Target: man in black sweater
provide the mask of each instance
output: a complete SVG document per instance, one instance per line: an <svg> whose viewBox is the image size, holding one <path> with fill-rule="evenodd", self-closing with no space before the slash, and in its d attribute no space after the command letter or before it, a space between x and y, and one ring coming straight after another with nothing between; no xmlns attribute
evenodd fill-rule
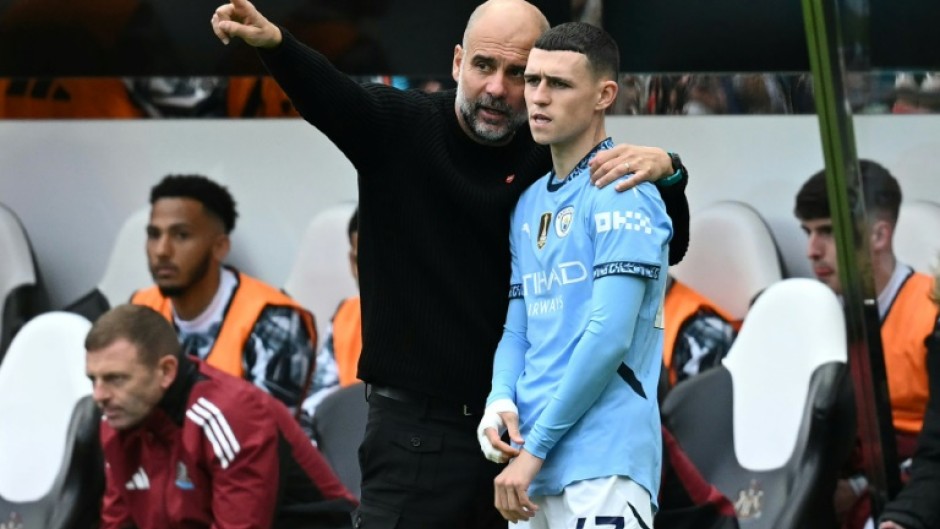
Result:
<svg viewBox="0 0 940 529"><path fill-rule="evenodd" d="M359 262L364 345L357 375L370 385L369 420L360 455L363 476L361 506L355 520L358 527L506 527L493 505L492 480L500 469L480 456L475 431L489 386L493 356L508 305L509 267L508 221L511 210L524 189L552 167L549 149L535 144L528 129L522 78L529 49L549 23L537 8L522 0L489 0L472 13L461 44L455 47L453 70L458 90L431 94L379 85L360 85L335 69L325 58L264 18L247 0L233 0L217 9L211 20L214 32L226 45L234 36L259 49L260 57L303 117L327 136L350 160L359 173L360 233ZM592 163L592 176L604 184L634 172L634 179L616 184L624 190L639 181L663 178L675 184L661 188L676 231L669 261L681 260L688 242L688 207L684 194L686 173L677 157L657 148L619 145Z"/></svg>

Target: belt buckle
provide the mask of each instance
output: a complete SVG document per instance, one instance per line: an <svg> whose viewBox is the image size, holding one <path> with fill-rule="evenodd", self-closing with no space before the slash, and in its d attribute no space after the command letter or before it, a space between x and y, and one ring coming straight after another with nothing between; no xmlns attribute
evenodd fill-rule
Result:
<svg viewBox="0 0 940 529"><path fill-rule="evenodd" d="M473 415L466 404L465 404L463 405L462 406L462 411L464 416L471 416Z"/></svg>

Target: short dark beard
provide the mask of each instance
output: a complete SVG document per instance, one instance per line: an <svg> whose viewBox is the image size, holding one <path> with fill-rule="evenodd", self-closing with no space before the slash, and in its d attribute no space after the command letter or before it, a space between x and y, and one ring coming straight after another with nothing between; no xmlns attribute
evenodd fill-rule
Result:
<svg viewBox="0 0 940 529"><path fill-rule="evenodd" d="M175 286L157 286L162 296L169 298L177 298L181 297L193 286L205 278L212 262L212 256L209 252L197 266L189 282L183 285Z"/></svg>
<svg viewBox="0 0 940 529"><path fill-rule="evenodd" d="M187 286L158 286L159 291L163 297L170 298L177 298L182 296L187 290Z"/></svg>

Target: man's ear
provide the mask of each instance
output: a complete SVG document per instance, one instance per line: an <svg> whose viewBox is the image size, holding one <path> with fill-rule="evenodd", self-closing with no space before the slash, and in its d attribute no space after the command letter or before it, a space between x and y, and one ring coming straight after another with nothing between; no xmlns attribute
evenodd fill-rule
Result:
<svg viewBox="0 0 940 529"><path fill-rule="evenodd" d="M606 80L601 83L600 87L598 100L595 109L598 110L605 111L615 102L619 88L619 84L613 80Z"/></svg>
<svg viewBox="0 0 940 529"><path fill-rule="evenodd" d="M178 373L179 361L176 356L170 355L165 355L158 360L158 372L160 379L160 387L164 390L168 389L169 387L176 378Z"/></svg>
<svg viewBox="0 0 940 529"><path fill-rule="evenodd" d="M894 229L892 224L886 220L880 219L875 221L872 226L871 239L871 246L873 251L884 251L892 249L893 228Z"/></svg>
<svg viewBox="0 0 940 529"><path fill-rule="evenodd" d="M214 242L212 250L214 259L219 263L224 263L230 251L231 243L229 235L222 233L224 234L219 235L215 242Z"/></svg>
<svg viewBox="0 0 940 529"><path fill-rule="evenodd" d="M456 44L454 48L454 57L452 67L452 76L455 81L459 81L460 68L461 68L464 53L462 48L460 44Z"/></svg>

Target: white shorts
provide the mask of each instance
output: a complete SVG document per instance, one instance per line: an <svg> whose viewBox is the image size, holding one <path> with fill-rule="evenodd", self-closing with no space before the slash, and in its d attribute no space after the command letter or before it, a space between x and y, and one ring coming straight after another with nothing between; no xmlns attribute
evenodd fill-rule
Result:
<svg viewBox="0 0 940 529"><path fill-rule="evenodd" d="M536 497L530 498L538 507L536 515L530 520L509 525L511 529L652 529L652 508L650 495L644 488L628 478L617 476L601 478L577 482L565 488L561 495Z"/></svg>

